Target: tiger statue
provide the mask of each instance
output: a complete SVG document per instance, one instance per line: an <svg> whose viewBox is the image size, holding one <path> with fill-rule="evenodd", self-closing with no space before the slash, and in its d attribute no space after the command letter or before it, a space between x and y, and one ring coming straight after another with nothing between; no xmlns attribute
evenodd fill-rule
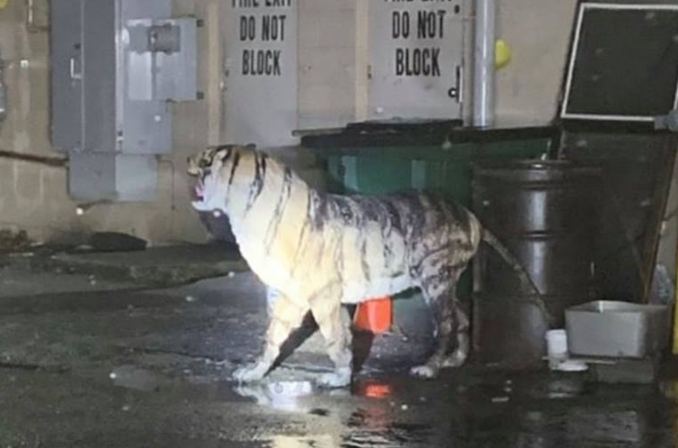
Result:
<svg viewBox="0 0 678 448"><path fill-rule="evenodd" d="M251 146L228 145L205 150L188 160L188 174L197 177L193 209L204 212L223 212L228 216L241 254L263 283L280 292L273 307L262 353L253 364L236 369L232 377L240 383L261 380L273 366L286 339L298 328L310 310L326 343L326 350L334 365L334 371L319 377L320 386L343 387L350 383L352 376L352 337L348 315L342 304L356 304L368 298L390 295L415 287L420 288L436 322L436 348L426 363L411 369L411 374L427 378L436 377L442 367L462 366L469 352L469 320L454 295L457 281L484 239L516 268L523 280L530 281L525 271L498 240L484 228L471 212L449 200L426 193L402 193L379 196L325 194L312 189L290 168Z"/></svg>

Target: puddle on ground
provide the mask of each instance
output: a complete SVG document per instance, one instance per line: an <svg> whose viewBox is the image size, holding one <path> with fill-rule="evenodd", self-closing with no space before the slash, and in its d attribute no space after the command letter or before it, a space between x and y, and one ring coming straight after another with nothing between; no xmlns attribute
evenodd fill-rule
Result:
<svg viewBox="0 0 678 448"><path fill-rule="evenodd" d="M156 393L170 396L177 400L186 400L192 402L208 401L225 402L247 402L251 401L252 396L235 390L233 383L211 377L196 376L182 377L169 376L152 370L132 365L122 365L112 369L108 375L112 384L116 387L144 393Z"/></svg>
<svg viewBox="0 0 678 448"><path fill-rule="evenodd" d="M279 410L294 412L305 412L312 415L324 416L330 413L325 409L314 408L306 398L321 396L344 397L353 396L379 400L384 400L393 396L393 388L391 384L375 380L364 380L353 383L350 389L343 388L333 389L322 388L317 386L310 380L270 380L259 383L241 384L234 386L234 392L243 397L253 398L257 404Z"/></svg>
<svg viewBox="0 0 678 448"><path fill-rule="evenodd" d="M159 376L147 370L131 365L123 365L113 369L109 375L115 386L131 389L150 392L159 390L161 379Z"/></svg>
<svg viewBox="0 0 678 448"><path fill-rule="evenodd" d="M310 412L311 408L309 404L304 403L302 399L313 394L314 390L313 384L309 381L274 381L251 384L244 384L238 385L233 389L236 393L244 397L253 398L257 404L279 410L294 412Z"/></svg>
<svg viewBox="0 0 678 448"><path fill-rule="evenodd" d="M477 382L461 388L444 381L414 383L410 380L397 377L382 379L371 377L359 379L348 389L327 390L316 386L312 380L294 378L286 379L270 378L262 383L237 385L229 381L195 381L167 377L139 367L124 365L111 370L111 380L115 386L145 392L170 393L178 401L232 402L239 401L256 404L251 411L256 420L267 422L258 430L252 446L278 448L340 447L353 448L382 447L431 447L461 445L470 447L501 446L518 446L525 448L592 446L665 446L671 432L654 430L651 415L656 415L669 400L656 393L650 397L646 390L635 387L591 387L580 376L502 377ZM665 396L678 401L678 383L663 383L660 388ZM257 406L278 412L267 412ZM643 390L645 397L637 396Z"/></svg>
<svg viewBox="0 0 678 448"><path fill-rule="evenodd" d="M288 436L276 436L268 441L270 448L336 448L336 442L330 435L320 435L314 436L309 436L296 437Z"/></svg>
<svg viewBox="0 0 678 448"><path fill-rule="evenodd" d="M315 447L319 448L340 446L349 448L426 446L433 435L432 427L424 423L394 419L394 413L404 419L408 418L401 413L406 405L393 406L394 392L392 384L371 379L356 381L350 389L326 389L317 387L310 381L267 381L257 384L239 385L233 388L241 396L254 399L258 405L291 413L302 413L306 415L327 418L326 424L335 428L333 435L305 435L297 437L283 436L275 436L265 440L271 447L280 448ZM361 400L359 407L335 400L340 397L344 399L354 397Z"/></svg>
<svg viewBox="0 0 678 448"><path fill-rule="evenodd" d="M561 378L552 380L547 382L541 387L535 387L532 391L532 395L537 398L561 399L578 397L584 394L586 390L586 383L582 378L576 377L571 378Z"/></svg>
<svg viewBox="0 0 678 448"><path fill-rule="evenodd" d="M377 447L391 447L410 446L414 444L421 444L429 440L432 435L432 429L429 425L418 423L393 421L392 414L388 408L376 406L359 409L353 412L346 423L347 431L343 438L342 446L350 448Z"/></svg>

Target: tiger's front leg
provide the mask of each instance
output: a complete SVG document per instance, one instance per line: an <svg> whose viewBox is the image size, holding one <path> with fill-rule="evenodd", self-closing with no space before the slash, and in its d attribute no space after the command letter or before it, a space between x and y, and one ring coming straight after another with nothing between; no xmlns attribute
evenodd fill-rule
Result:
<svg viewBox="0 0 678 448"><path fill-rule="evenodd" d="M265 346L263 352L254 363L237 369L233 374L233 379L239 382L252 382L261 380L268 372L274 364L280 353L280 349L291 333L301 326L308 309L300 306L282 294L277 299L273 308L269 325L266 335Z"/></svg>
<svg viewBox="0 0 678 448"><path fill-rule="evenodd" d="M322 376L319 380L321 386L335 388L344 387L350 384L352 376L352 335L350 327L350 321L347 311L341 304L340 288L329 288L332 290L311 299L310 303L313 316L326 342L327 352L335 366L334 372Z"/></svg>

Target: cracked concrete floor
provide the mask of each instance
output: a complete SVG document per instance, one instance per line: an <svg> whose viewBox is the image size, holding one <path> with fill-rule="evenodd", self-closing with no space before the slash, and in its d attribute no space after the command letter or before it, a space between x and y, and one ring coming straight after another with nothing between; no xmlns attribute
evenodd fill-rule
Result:
<svg viewBox="0 0 678 448"><path fill-rule="evenodd" d="M18 296L2 295L0 307L0 447L317 447L667 447L676 445L676 407L678 386L667 380L657 386L612 386L590 382L586 374L506 373L471 365L445 374L435 382L410 379L402 370L423 357L428 341L421 335L376 337L363 370L350 390L324 391L313 388L312 378L329 367L319 338L314 334L262 385L239 388L227 379L234 367L258 352L266 322L263 288L249 273L233 277L210 280L184 287L150 291L117 289L28 294L25 287ZM36 276L36 292L47 289Z"/></svg>

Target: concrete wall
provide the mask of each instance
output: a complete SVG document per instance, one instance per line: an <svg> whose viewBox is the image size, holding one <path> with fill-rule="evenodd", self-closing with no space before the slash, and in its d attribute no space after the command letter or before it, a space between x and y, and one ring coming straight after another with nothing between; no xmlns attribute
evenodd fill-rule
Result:
<svg viewBox="0 0 678 448"><path fill-rule="evenodd" d="M203 241L206 235L196 215L190 209L188 198L189 189L185 174L186 156L208 145L219 142L220 101L219 88L219 67L202 63L200 73L200 88L210 95L203 101L175 105L175 149L174 156L161 160L156 202L148 203L137 203L95 206L82 216L76 216L76 204L68 197L66 169L46 167L41 165L0 158L0 228L26 229L31 237L37 240L59 238L68 234L106 230L126 232L157 242L176 240ZM0 53L6 65L4 76L9 96L9 116L0 126L0 149L25 154L60 156L51 149L49 141L49 100L48 31L44 29L28 31L25 25L27 1L9 0L7 7L0 10ZM194 2L181 1L176 10L181 14L195 14L206 19L208 25L200 30L200 59L208 62L208 54L219 54L218 41L219 27L207 12L209 8L219 8L217 1L199 0ZM38 4L46 0L34 0Z"/></svg>
<svg viewBox="0 0 678 448"><path fill-rule="evenodd" d="M26 228L36 238L48 238L63 232L110 230L129 232L156 242L184 240L199 241L205 239L205 232L188 204L188 186L185 174L185 157L207 145L225 141L223 130L221 15L222 2L218 0L175 0L175 14L194 14L206 22L200 30L200 88L206 93L203 101L175 105L175 154L161 163L157 200L152 203L96 206L82 217L75 216L75 205L67 196L65 170L0 159L0 227ZM366 109L367 63L366 8L369 0L299 0L299 91L300 125L305 128L333 126L364 117ZM522 122L548 122L554 115L576 0L512 0L500 2L499 33L513 48L514 58L511 64L498 74L498 118ZM0 9L0 50L7 63L5 74L10 96L10 117L0 127L0 149L32 154L57 155L51 150L48 138L49 113L48 102L48 38L46 30L30 32L25 27L26 1L9 0L7 8Z"/></svg>
<svg viewBox="0 0 678 448"><path fill-rule="evenodd" d="M531 0L498 1L498 36L507 41L513 50L513 58L508 66L497 73L497 95L496 102L497 118L499 122L524 122L547 123L555 116L564 70L577 0L549 0L536 2Z"/></svg>
<svg viewBox="0 0 678 448"><path fill-rule="evenodd" d="M299 0L299 7L299 120L300 129L339 126L355 119L356 97L356 60L360 51L356 43L357 24L356 17L356 0Z"/></svg>
<svg viewBox="0 0 678 448"><path fill-rule="evenodd" d="M366 116L367 67L367 8L370 0L300 0L299 62L300 128L312 128L314 124L330 126ZM577 0L548 0L537 2L526 0L498 1L497 36L507 41L513 50L513 61L497 74L496 110L498 122L523 123L548 123L555 116ZM473 0L460 0L464 5L468 42L472 45ZM467 53L467 69L471 67L470 53ZM467 113L471 110L470 97L467 98Z"/></svg>
<svg viewBox="0 0 678 448"><path fill-rule="evenodd" d="M39 155L55 155L51 150L48 138L48 72L47 61L48 41L45 32L29 33L24 25L25 12L24 7L26 2L10 1L5 8L0 10L0 56L4 62L4 79L7 85L10 105L6 121L0 125L0 149ZM64 169L43 167L22 162L11 162L0 159L0 228L16 227L26 229L35 235L75 227L73 207L66 194L66 177Z"/></svg>

